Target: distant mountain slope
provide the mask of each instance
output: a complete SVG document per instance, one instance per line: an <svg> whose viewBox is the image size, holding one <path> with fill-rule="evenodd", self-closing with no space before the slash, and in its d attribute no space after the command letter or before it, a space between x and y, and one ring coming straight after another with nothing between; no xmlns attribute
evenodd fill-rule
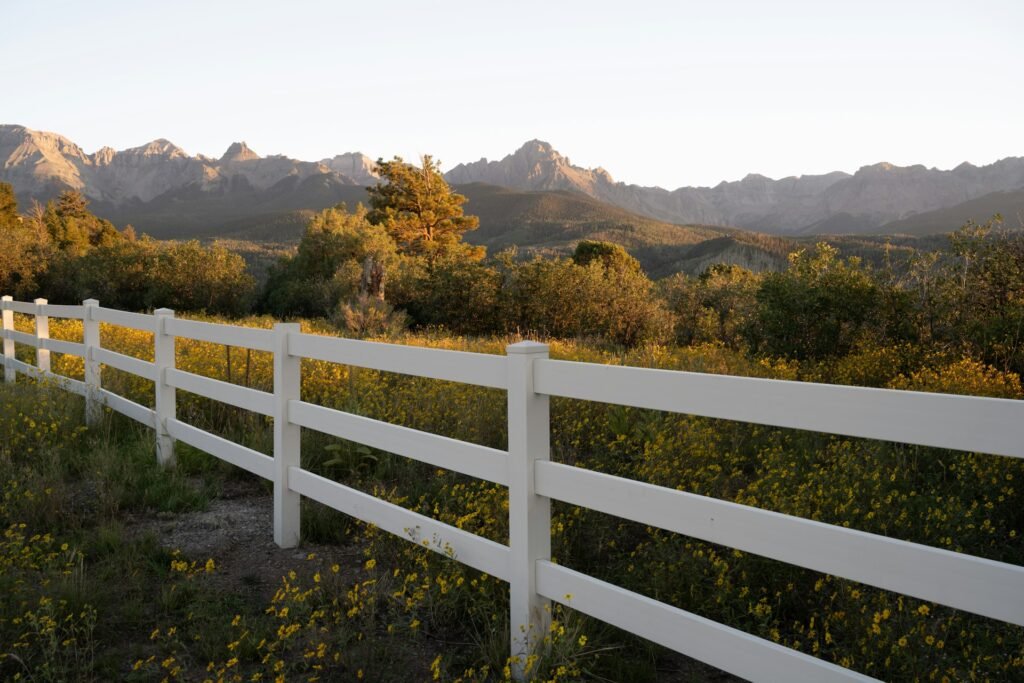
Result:
<svg viewBox="0 0 1024 683"><path fill-rule="evenodd" d="M465 185L455 185L455 189L469 199L465 211L480 217L481 227L465 236L468 241L497 249L513 245L521 247L567 247L582 239L609 239L630 248L652 245L669 245L692 244L723 234L720 230L699 226L679 226L644 217L578 193L565 191L520 191L479 183Z"/></svg>
<svg viewBox="0 0 1024 683"><path fill-rule="evenodd" d="M1002 215L1005 225L1012 228L1024 228L1024 188L1015 191L990 193L950 207L922 213L889 223L882 227L880 232L900 234L925 235L951 232L959 228L969 220L984 222L996 214Z"/></svg>
<svg viewBox="0 0 1024 683"><path fill-rule="evenodd" d="M673 223L729 225L778 234L874 232L887 223L914 214L954 205L996 191L1014 190L1024 186L1024 158L1010 157L981 168L965 163L948 172L919 166L899 167L885 162L863 167L852 175L839 172L774 180L754 173L736 182L723 182L713 187L685 187L674 190L617 183L603 168L585 169L574 165L545 142L533 139L499 161L482 160L457 166L445 175L453 183L484 182L522 190L566 190L579 192L640 214Z"/></svg>
<svg viewBox="0 0 1024 683"><path fill-rule="evenodd" d="M304 210L318 210L344 202L354 204L365 199L365 189L360 186L346 184L329 174L319 174L300 179L296 176L287 176L270 187L262 189L255 187L243 176L237 176L215 188L207 189L195 183L167 192L149 201L120 204L93 202L92 211L121 225L130 223L140 231L159 238L184 238L243 232L250 227L266 231L265 224L275 222L293 212ZM263 239L281 239L267 236Z"/></svg>
<svg viewBox="0 0 1024 683"><path fill-rule="evenodd" d="M671 224L635 214L576 192L560 191L517 191L491 185L476 183L454 187L468 198L467 212L480 217L480 228L465 235L468 242L487 246L491 253L515 245L521 256L569 254L579 241L586 239L608 241L622 245L640 260L642 266L654 278L680 271L696 274L713 263L732 263L756 270L777 269L785 266L785 255L789 250L782 240L744 231L713 226Z"/></svg>

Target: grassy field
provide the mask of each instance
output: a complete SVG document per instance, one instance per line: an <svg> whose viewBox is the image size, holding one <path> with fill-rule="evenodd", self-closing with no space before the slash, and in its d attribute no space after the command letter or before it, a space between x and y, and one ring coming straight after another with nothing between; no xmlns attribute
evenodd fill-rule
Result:
<svg viewBox="0 0 1024 683"><path fill-rule="evenodd" d="M201 453L179 446L180 468L164 473L155 466L151 434L112 415L100 428L84 429L79 400L21 382L0 394L0 480L4 485L0 633L2 677L29 680L502 680L508 676L507 587L499 581L310 502L304 507L302 553L270 549L266 485ZM1016 564L1023 564L1020 460L845 438L567 400L552 400L552 458L559 462ZM564 505L553 506L553 554L560 563L746 631L886 680L1008 680L1024 676L1024 629ZM498 448L506 447L504 393L304 360L303 400ZM309 431L303 433L303 467L499 542L507 542L507 502L505 489ZM529 668L535 680L707 680L719 674L559 607L542 654ZM574 342L551 342L553 358L794 379L817 379L807 370L789 362L749 359L717 346L605 349ZM270 355L180 340L177 365L186 370L257 388L271 388ZM270 446L269 421L179 391L178 417L266 453ZM963 391L1021 398L1020 379L963 362L936 376L915 375L898 380L905 388L964 387ZM510 339L463 339L437 335L407 335L398 342L500 354ZM151 359L151 336L104 325L103 346ZM113 370L104 370L104 386L150 405L153 386ZM880 358L847 359L849 377L863 376ZM80 377L81 360L55 355L55 370ZM51 322L52 336L80 340L75 322ZM328 332L319 322L303 322L304 331ZM249 319L247 325L270 326L269 319Z"/></svg>

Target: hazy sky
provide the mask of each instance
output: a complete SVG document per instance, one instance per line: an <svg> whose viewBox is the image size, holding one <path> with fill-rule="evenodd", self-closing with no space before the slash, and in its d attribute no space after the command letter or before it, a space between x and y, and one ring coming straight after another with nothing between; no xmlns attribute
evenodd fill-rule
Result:
<svg viewBox="0 0 1024 683"><path fill-rule="evenodd" d="M1024 152L1024 8L1022 0L958 2L727 2L487 2L387 2L213 1L140 2L0 0L0 121L63 133L90 152L106 144L122 150L164 136L191 152L219 156L232 141L245 139L260 154L278 153L309 160L355 150L374 156L434 154L447 168L460 161L502 157L533 137L547 140L579 166L604 166L617 180L668 187L714 184L755 172L773 177L854 169L878 161L950 168L965 160L980 164Z"/></svg>

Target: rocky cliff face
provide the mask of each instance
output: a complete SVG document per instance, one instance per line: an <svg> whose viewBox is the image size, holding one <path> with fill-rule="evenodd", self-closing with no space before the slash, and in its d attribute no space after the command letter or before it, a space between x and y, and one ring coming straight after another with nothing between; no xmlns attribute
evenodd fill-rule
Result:
<svg viewBox="0 0 1024 683"><path fill-rule="evenodd" d="M734 182L723 182L714 187L684 187L673 191L615 182L605 170L577 168L545 142L534 140L499 161L479 161L454 167L445 177L452 183L484 182L522 190L556 189L577 191L640 214L675 223L729 225L773 233L828 232L869 232L891 222L917 213L950 206L993 192L1024 188L1024 158L1008 158L982 168L964 163L949 172L920 166L900 167L885 163L864 167L852 175L840 172L774 180L754 173Z"/></svg>
<svg viewBox="0 0 1024 683"><path fill-rule="evenodd" d="M446 174L446 179L452 184L465 184L476 182L524 190L567 190L580 191L598 199L602 193L601 186L615 184L610 175L602 169L585 169L573 166L568 158L561 155L547 142L533 140L524 144L519 150L499 161L490 162L484 159L468 164L460 164Z"/></svg>
<svg viewBox="0 0 1024 683"><path fill-rule="evenodd" d="M329 159L323 159L320 163L330 169L348 178L352 179L355 183L366 186L375 184L380 176L375 172L376 163L366 155L359 153L347 153L338 155Z"/></svg>
<svg viewBox="0 0 1024 683"><path fill-rule="evenodd" d="M289 179L299 182L318 176L329 176L332 185L366 184L366 172L350 176L324 163L297 161L284 156L262 157L242 142L233 143L219 159L191 155L165 139L155 140L145 145L120 151L105 147L90 155L69 140L57 134L30 130L22 126L0 125L0 181L10 182L21 197L48 198L65 189L79 190L95 201L116 207L131 202L150 202L162 196L183 190L219 193L230 187L246 186L256 190L267 190ZM349 154L334 158L352 158L351 167L356 168L355 158L367 159L362 154Z"/></svg>
<svg viewBox="0 0 1024 683"><path fill-rule="evenodd" d="M83 189L82 169L92 164L92 160L76 145L58 134L30 131L20 126L0 126L0 180L11 183L18 192L27 192L37 188L64 187L75 189Z"/></svg>

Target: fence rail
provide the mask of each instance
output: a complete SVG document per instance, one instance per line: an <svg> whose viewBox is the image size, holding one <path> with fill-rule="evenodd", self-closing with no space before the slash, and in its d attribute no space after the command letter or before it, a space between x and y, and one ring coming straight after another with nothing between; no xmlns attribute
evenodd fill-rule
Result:
<svg viewBox="0 0 1024 683"><path fill-rule="evenodd" d="M1024 402L1009 400L768 380L549 360L546 345L527 342L511 345L503 356L348 340L300 333L298 325L281 323L267 330L176 319L166 308L147 315L102 308L92 299L79 306L52 306L42 299L29 303L2 298L4 378L12 383L18 374L47 379L86 398L86 419L94 424L103 405L155 429L158 461L173 465L173 441L181 441L274 483L274 536L279 545L290 548L298 542L299 504L302 495L509 582L512 653L522 663L547 631L549 601L558 602L734 674L753 680L822 681L873 680L859 674L550 562L550 502L556 500L1018 625L1024 625L1024 567L1003 563L617 477L549 461L549 396L556 396L807 430L1024 458ZM484 447L303 402L299 397L302 357L508 391L508 451ZM509 487L509 546L486 539L302 469L298 436L301 428L312 429ZM259 391L175 369L174 347L177 336L274 353L274 392ZM179 389L274 418L274 454L270 457L176 419L175 390ZM99 322L153 332L154 363L100 347ZM156 407L152 410L101 387L101 366L109 366L155 382ZM85 362L85 382L55 375L49 371L49 352L81 356ZM48 339L49 316L83 320L83 343ZM14 313L35 317L35 335L14 330ZM37 348L36 366L15 359L16 343Z"/></svg>

